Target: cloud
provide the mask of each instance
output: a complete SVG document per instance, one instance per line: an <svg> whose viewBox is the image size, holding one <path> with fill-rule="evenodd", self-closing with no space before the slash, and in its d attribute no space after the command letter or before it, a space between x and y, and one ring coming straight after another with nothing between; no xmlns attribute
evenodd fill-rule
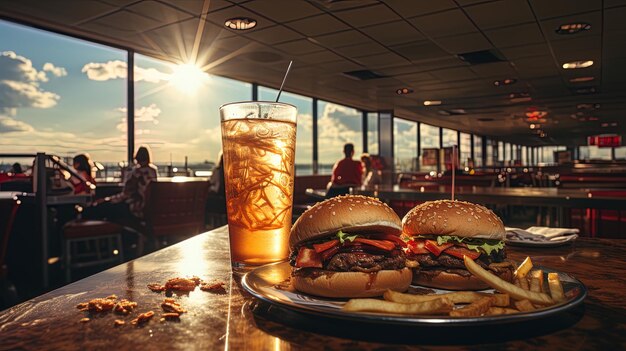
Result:
<svg viewBox="0 0 626 351"><path fill-rule="evenodd" d="M89 79L99 81L105 81L113 79L122 79L127 77L127 63L119 60L102 63L91 62L84 65L81 71L86 74ZM170 75L153 68L148 68L148 69L135 66L134 75L135 75L134 80L155 83L168 80Z"/></svg>
<svg viewBox="0 0 626 351"><path fill-rule="evenodd" d="M61 67L56 67L54 64L50 63L45 63L43 66L43 71L49 72L56 77L60 77L68 75L67 74L67 72L65 68Z"/></svg>
<svg viewBox="0 0 626 351"><path fill-rule="evenodd" d="M21 132L31 132L35 129L28 124L21 121L16 120L8 116L0 115L0 133Z"/></svg>
<svg viewBox="0 0 626 351"><path fill-rule="evenodd" d="M24 82L5 80L0 80L0 108L32 107L41 108L49 108L55 106L60 98L60 96L51 92L44 91L34 84L29 82Z"/></svg>
<svg viewBox="0 0 626 351"><path fill-rule="evenodd" d="M39 71L32 66L32 62L28 58L18 55L12 51L5 51L0 53L0 80L4 80L28 82L36 83L37 82L46 82L48 79L44 71Z"/></svg>
<svg viewBox="0 0 626 351"><path fill-rule="evenodd" d="M162 112L160 108L159 108L153 103L148 106L144 106L139 108L140 109L135 109L135 118L134 120L136 127L138 123L147 123L158 124L159 122L157 118ZM128 131L127 130L127 121L126 117L123 117L120 123L116 126L117 130L124 132ZM149 134L151 133L149 129L136 129L135 132L141 134ZM127 107L121 107L116 110L125 114L127 113Z"/></svg>
<svg viewBox="0 0 626 351"><path fill-rule="evenodd" d="M57 94L43 90L39 84L48 81L45 71L39 71L33 67L30 60L11 51L0 52L0 108L4 109L9 108L27 107L48 108L55 106L60 98ZM47 62L48 68L56 70L62 70Z"/></svg>
<svg viewBox="0 0 626 351"><path fill-rule="evenodd" d="M332 163L343 157L343 144L350 142L355 144L355 156L361 153L362 138L361 119L361 114L355 114L353 109L338 105L327 103L325 106L321 116L318 120L319 141L318 145L321 164Z"/></svg>

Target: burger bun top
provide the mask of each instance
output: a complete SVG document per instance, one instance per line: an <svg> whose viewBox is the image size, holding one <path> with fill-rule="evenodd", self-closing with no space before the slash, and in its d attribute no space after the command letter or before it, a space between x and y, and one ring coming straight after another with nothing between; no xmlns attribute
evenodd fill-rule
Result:
<svg viewBox="0 0 626 351"><path fill-rule="evenodd" d="M427 235L448 235L460 237L494 240L504 240L506 232L501 219L490 210L483 206L467 202L447 200L425 202L415 207L406 214L402 221L403 229L403 233L408 236Z"/></svg>
<svg viewBox="0 0 626 351"><path fill-rule="evenodd" d="M290 249L303 242L325 237L334 234L340 230L344 232L361 234L372 233L381 233L399 236L402 231L402 222L396 213L386 204L375 198L357 195L346 195L332 198L318 203L305 211L292 226L289 241Z"/></svg>

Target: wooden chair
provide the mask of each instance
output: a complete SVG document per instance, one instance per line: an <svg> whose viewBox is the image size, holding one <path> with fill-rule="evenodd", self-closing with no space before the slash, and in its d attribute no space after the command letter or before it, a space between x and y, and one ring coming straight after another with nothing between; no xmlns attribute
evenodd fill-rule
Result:
<svg viewBox="0 0 626 351"><path fill-rule="evenodd" d="M203 232L205 228L205 212L210 183L206 181L188 181L186 182L151 182L148 186L146 197L146 205L144 209L144 230L138 229L153 239L158 248L168 237L178 236L187 237Z"/></svg>

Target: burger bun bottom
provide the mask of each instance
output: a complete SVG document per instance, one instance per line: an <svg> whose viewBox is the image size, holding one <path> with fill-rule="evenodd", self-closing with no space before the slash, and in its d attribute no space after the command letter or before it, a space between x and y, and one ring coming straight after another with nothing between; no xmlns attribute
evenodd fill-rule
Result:
<svg viewBox="0 0 626 351"><path fill-rule="evenodd" d="M443 270L429 271L426 274L418 269L414 269L413 275L412 284L426 287L450 290L482 290L490 288L487 284L472 275L466 277L458 274L447 272ZM512 278L512 271L508 271L497 274L499 277L506 281L511 282Z"/></svg>
<svg viewBox="0 0 626 351"><path fill-rule="evenodd" d="M359 272L339 272L323 271L319 274L304 275L296 274L292 276L292 282L295 289L301 292L317 296L337 298L347 298L370 297L381 296L388 289L396 291L403 292L407 290L411 282L413 274L409 268L405 268L398 270L383 270L376 272L369 273Z"/></svg>

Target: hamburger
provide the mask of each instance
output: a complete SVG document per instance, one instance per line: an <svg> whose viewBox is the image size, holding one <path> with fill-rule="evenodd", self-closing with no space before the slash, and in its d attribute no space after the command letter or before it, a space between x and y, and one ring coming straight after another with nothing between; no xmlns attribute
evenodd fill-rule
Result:
<svg viewBox="0 0 626 351"><path fill-rule="evenodd" d="M352 195L334 197L316 204L303 213L294 224L290 233L289 244L291 252L290 263L293 268L291 280L295 289L308 294L326 297L365 297L380 296L388 289L402 292L407 290L412 278L412 271L406 267L405 242L400 238L402 226L400 219L394 211L376 198Z"/></svg>
<svg viewBox="0 0 626 351"><path fill-rule="evenodd" d="M507 281L512 281L514 266L507 260L504 246L505 228L499 217L485 207L467 202L459 201L442 200L426 202L415 207L403 217L403 235L408 238L406 251L409 258L418 262L418 266L413 269L413 284L430 287L452 290L479 290L489 288L486 284L475 277L465 268L463 257L467 256L486 269Z"/></svg>

